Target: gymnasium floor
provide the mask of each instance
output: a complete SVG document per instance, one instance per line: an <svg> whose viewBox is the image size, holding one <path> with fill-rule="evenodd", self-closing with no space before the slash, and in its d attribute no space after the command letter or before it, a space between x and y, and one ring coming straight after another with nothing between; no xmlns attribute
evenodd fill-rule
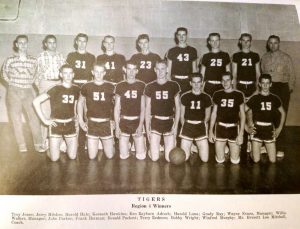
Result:
<svg viewBox="0 0 300 229"><path fill-rule="evenodd" d="M18 195L47 194L93 194L136 193L205 194L261 194L300 193L300 127L288 127L286 139L286 157L275 164L270 164L265 156L260 164L253 164L243 151L241 165L232 165L228 163L221 165L216 164L212 149L210 153L210 159L208 163L200 162L197 155L192 156L191 161L181 166L174 166L167 163L162 159L157 162L152 162L148 159L144 161L138 161L133 157L122 161L116 156L111 160L99 157L95 160L89 160L85 152L80 152L77 160L71 161L63 153L59 162L52 162L47 158L45 153L38 153L31 151L24 153L18 153L11 128L8 124L0 123L0 194ZM26 127L25 128L28 144L33 146Z"/></svg>

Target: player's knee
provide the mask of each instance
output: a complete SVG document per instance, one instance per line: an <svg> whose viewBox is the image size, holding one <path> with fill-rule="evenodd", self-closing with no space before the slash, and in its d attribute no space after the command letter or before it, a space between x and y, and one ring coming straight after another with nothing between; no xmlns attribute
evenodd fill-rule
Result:
<svg viewBox="0 0 300 229"><path fill-rule="evenodd" d="M239 164L240 162L240 157L236 158L230 158L231 163L234 164Z"/></svg>
<svg viewBox="0 0 300 229"><path fill-rule="evenodd" d="M217 156L216 155L215 159L217 163L221 164L225 162L225 158L223 158L225 157L221 158Z"/></svg>
<svg viewBox="0 0 300 229"><path fill-rule="evenodd" d="M76 159L76 153L71 153L73 154L69 154L69 159L74 160Z"/></svg>

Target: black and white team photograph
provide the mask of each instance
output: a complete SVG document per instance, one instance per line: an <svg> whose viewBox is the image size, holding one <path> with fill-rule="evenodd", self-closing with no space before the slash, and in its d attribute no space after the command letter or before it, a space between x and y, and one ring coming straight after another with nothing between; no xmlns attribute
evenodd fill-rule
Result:
<svg viewBox="0 0 300 229"><path fill-rule="evenodd" d="M251 4L237 3L162 1L110 1L106 0L70 1L14 1L2 0L7 10L0 8L0 51L1 73L0 98L0 195L7 195L161 194L300 194L300 153L300 105L299 66L300 29L297 7L293 5Z"/></svg>

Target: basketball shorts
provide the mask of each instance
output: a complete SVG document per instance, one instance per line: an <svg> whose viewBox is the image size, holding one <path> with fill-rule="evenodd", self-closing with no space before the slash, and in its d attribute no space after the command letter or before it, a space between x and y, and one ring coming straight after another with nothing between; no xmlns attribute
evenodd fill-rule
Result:
<svg viewBox="0 0 300 229"><path fill-rule="evenodd" d="M221 81L219 84L215 84L211 83L208 81L206 81L204 87L204 92L208 94L212 97L214 93L215 92L219 90L223 89L223 87L221 83Z"/></svg>
<svg viewBox="0 0 300 229"><path fill-rule="evenodd" d="M173 133L171 133L174 122L174 120L172 119L163 120L152 117L151 122L151 132L160 135L170 135Z"/></svg>
<svg viewBox="0 0 300 229"><path fill-rule="evenodd" d="M249 98L256 90L256 87L255 82L254 82L250 84L243 84L239 82L237 84L237 90L238 90L244 93L245 97L245 98Z"/></svg>
<svg viewBox="0 0 300 229"><path fill-rule="evenodd" d="M75 126L75 122L76 121L72 120L68 122L56 122L57 126L56 127L50 126L49 129L49 137L73 137L77 136L76 128Z"/></svg>
<svg viewBox="0 0 300 229"><path fill-rule="evenodd" d="M218 122L215 126L215 137L217 141L222 141L235 142L239 132L239 127L237 124L233 123L227 123Z"/></svg>
<svg viewBox="0 0 300 229"><path fill-rule="evenodd" d="M120 124L119 124L121 132L121 135L128 136L132 135L134 136L139 125L140 120L138 119L131 120L123 119L121 117L120 122Z"/></svg>
<svg viewBox="0 0 300 229"><path fill-rule="evenodd" d="M88 122L88 126L87 137L90 138L99 139L97 138L104 139L108 139L113 138L113 133L112 126L110 120L108 120L103 122L99 122L93 121L89 119Z"/></svg>
<svg viewBox="0 0 300 229"><path fill-rule="evenodd" d="M181 92L179 93L181 94L192 89L191 88L190 82L188 76L186 79L182 79L176 78L178 76L172 76L172 80L178 83L180 87Z"/></svg>
<svg viewBox="0 0 300 229"><path fill-rule="evenodd" d="M197 141L205 139L208 139L207 126L205 122L197 123L194 121L193 120L191 124L191 121L186 120L183 125L180 132L179 136L180 138L193 141L193 140Z"/></svg>
<svg viewBox="0 0 300 229"><path fill-rule="evenodd" d="M268 126L265 122L264 125L255 124L256 132L255 134L251 136L251 140L260 142L264 142L271 143L276 141L276 139L277 138L273 137L274 125L271 123L270 122Z"/></svg>

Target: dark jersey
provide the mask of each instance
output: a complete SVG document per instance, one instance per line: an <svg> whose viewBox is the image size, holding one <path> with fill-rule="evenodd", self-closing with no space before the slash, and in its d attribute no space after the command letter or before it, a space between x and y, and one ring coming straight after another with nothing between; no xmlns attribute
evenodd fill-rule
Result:
<svg viewBox="0 0 300 229"><path fill-rule="evenodd" d="M93 78L91 71L93 67L93 65L95 61L95 56L89 53L81 54L77 52L73 52L68 54L66 62L72 66L74 71L74 83L76 83L76 80L85 80L86 82L92 80L92 76Z"/></svg>
<svg viewBox="0 0 300 229"><path fill-rule="evenodd" d="M89 82L85 84L84 84L81 89L81 95L85 97L86 98L87 112L87 117L102 118L110 118L112 113L113 107L114 87L111 83L105 82L101 85L97 85L93 82Z"/></svg>
<svg viewBox="0 0 300 229"><path fill-rule="evenodd" d="M246 105L252 110L253 116L253 121L268 122L272 122L273 124L276 119L276 113L278 109L282 104L280 98L274 94L270 93L270 94L266 96L259 94L253 95L249 100Z"/></svg>
<svg viewBox="0 0 300 229"><path fill-rule="evenodd" d="M194 48L190 46L183 48L177 46L170 49L167 54L167 58L172 61L172 64L171 75L176 75L185 76L191 74L193 71L192 63L197 59L197 50Z"/></svg>
<svg viewBox="0 0 300 229"><path fill-rule="evenodd" d="M222 74L226 72L226 64L227 66L230 62L230 58L228 53L221 51L217 53L214 53L210 52L203 55L201 62L202 65L206 67L204 78L205 81L209 80L216 81L221 81L222 79Z"/></svg>
<svg viewBox="0 0 300 229"><path fill-rule="evenodd" d="M153 81L157 79L156 74L154 70L155 65L157 61L161 60L160 56L156 54L150 52L149 54L145 55L141 53L134 54L131 58L131 61L135 62L137 64L139 71L136 77L138 79L142 81L147 84L148 83Z"/></svg>
<svg viewBox="0 0 300 229"><path fill-rule="evenodd" d="M105 63L106 73L105 77L104 75L104 80L114 83L116 83L120 82L124 80L123 73L123 69L121 69L125 66L126 62L125 58L123 55L119 54L114 54L110 56L106 54L102 54L104 55L99 55L97 58L97 62L104 63Z"/></svg>
<svg viewBox="0 0 300 229"><path fill-rule="evenodd" d="M213 96L213 101L216 106L217 104L217 116L216 121L218 122L231 123L238 123L239 121L239 117L240 105L244 103L244 98L243 94L239 91L234 90L231 92L227 93L223 90L218 90L220 91L215 92Z"/></svg>
<svg viewBox="0 0 300 229"><path fill-rule="evenodd" d="M255 65L260 61L259 55L258 54L251 51L249 53L245 53L241 51L234 54L233 55L232 61L237 64L237 81L256 81L256 69Z"/></svg>
<svg viewBox="0 0 300 229"><path fill-rule="evenodd" d="M64 87L61 83L51 88L47 91L47 93L50 98L51 114L51 118L58 119L67 119L72 118L75 116L74 112L74 108L75 104L78 99L80 93L80 89L77 85L73 85L69 88Z"/></svg>
<svg viewBox="0 0 300 229"><path fill-rule="evenodd" d="M174 115L175 103L175 97L179 94L180 90L179 84L173 81L167 81L166 83L162 84L158 84L156 80L151 83L147 84L146 88L145 89L145 95L151 98L151 115L166 116L172 116Z"/></svg>
<svg viewBox="0 0 300 229"><path fill-rule="evenodd" d="M205 112L206 108L212 106L212 103L211 98L208 94L204 93L200 93L199 96L191 92L193 91L188 91L181 96L181 104L186 107L185 108L185 114L184 116L185 120L202 121L204 121L205 117Z"/></svg>
<svg viewBox="0 0 300 229"><path fill-rule="evenodd" d="M141 111L141 98L143 95L145 88L145 84L141 81L136 80L134 83L130 84L126 81L121 82L116 85L115 94L119 96L120 96L121 108L121 115L130 116L139 116Z"/></svg>

